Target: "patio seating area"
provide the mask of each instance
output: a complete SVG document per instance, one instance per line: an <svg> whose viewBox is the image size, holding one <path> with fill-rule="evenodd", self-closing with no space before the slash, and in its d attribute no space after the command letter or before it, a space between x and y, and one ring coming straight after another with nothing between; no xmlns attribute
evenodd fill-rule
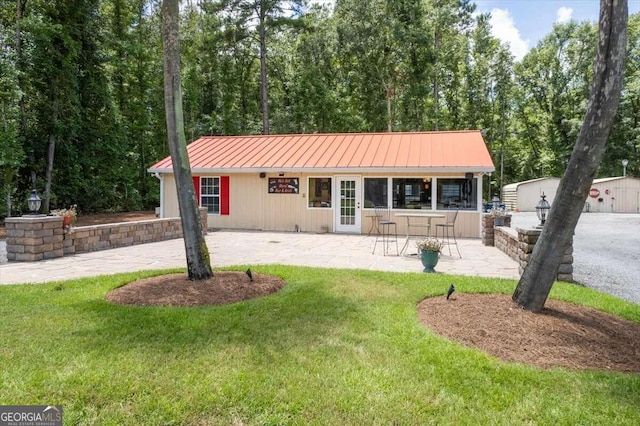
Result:
<svg viewBox="0 0 640 426"><path fill-rule="evenodd" d="M291 233L250 231L212 231L205 237L211 256L212 267L240 265L254 266L264 264L278 264L333 268L361 269L420 273L423 269L418 257L384 256L379 250L372 254L376 236L340 234ZM185 268L186 264L183 239L178 239L66 256L33 263L13 262L1 265L0 284L23 283L27 282L36 283L150 269ZM519 277L517 263L495 247L485 247L480 239L459 239L458 244L462 257L442 255L435 271L442 273L515 279Z"/></svg>

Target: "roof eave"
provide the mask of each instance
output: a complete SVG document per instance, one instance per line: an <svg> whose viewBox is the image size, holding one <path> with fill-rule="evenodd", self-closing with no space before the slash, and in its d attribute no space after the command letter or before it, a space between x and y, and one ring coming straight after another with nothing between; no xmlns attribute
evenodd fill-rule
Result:
<svg viewBox="0 0 640 426"><path fill-rule="evenodd" d="M487 173L495 171L495 167L483 166L441 166L439 167L373 167L351 168L276 168L272 167L256 168L193 168L191 173L200 174L213 174L236 173L246 174L263 172L268 173L322 173L345 174L378 173L423 173L427 172L434 173L465 173L469 172L476 173ZM150 168L146 170L150 173L169 174L173 174L173 168Z"/></svg>

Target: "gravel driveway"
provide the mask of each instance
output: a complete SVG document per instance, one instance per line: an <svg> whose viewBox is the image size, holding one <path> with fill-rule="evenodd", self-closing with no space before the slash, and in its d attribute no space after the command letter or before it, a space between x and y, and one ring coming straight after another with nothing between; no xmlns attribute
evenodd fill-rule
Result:
<svg viewBox="0 0 640 426"><path fill-rule="evenodd" d="M574 234L574 280L588 287L640 304L640 214L587 213L583 213L580 218ZM535 213L524 212L512 214L512 227L528 227L538 223Z"/></svg>

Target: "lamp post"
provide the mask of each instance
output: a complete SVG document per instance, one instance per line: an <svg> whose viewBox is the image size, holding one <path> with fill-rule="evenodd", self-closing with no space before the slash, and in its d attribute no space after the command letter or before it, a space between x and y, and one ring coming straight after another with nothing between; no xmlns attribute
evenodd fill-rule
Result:
<svg viewBox="0 0 640 426"><path fill-rule="evenodd" d="M546 200L546 196L543 191L539 203L535 206L537 216L540 221L539 227L543 227L546 221L548 213L550 209L550 204Z"/></svg>
<svg viewBox="0 0 640 426"><path fill-rule="evenodd" d="M34 188L31 193L27 200L28 208L30 212L31 215L37 215L39 210L41 206L41 200L38 195L36 189Z"/></svg>
<svg viewBox="0 0 640 426"><path fill-rule="evenodd" d="M623 177L626 177L626 168L628 164L628 160L627 159L623 159L621 162L623 166Z"/></svg>
<svg viewBox="0 0 640 426"><path fill-rule="evenodd" d="M492 207L493 211L496 211L500 209L501 200L500 199L497 195L493 195L495 196L492 199Z"/></svg>

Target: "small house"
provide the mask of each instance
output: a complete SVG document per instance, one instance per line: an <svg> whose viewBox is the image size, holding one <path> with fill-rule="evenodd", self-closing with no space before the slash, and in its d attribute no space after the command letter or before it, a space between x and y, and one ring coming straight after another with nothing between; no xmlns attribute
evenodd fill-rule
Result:
<svg viewBox="0 0 640 426"><path fill-rule="evenodd" d="M444 131L440 132L309 134L232 136L207 136L190 143L187 148L194 182L195 193L200 206L208 208L208 224L210 228L308 232L367 233L371 228L375 206L388 206L393 220L393 213L421 210L432 211L459 210L456 226L456 236L477 238L481 236L482 194L482 176L494 170L494 165L480 131ZM167 157L148 169L160 179L160 216L165 217L179 216L179 210L171 157ZM405 233L404 223L398 217L398 234Z"/></svg>

